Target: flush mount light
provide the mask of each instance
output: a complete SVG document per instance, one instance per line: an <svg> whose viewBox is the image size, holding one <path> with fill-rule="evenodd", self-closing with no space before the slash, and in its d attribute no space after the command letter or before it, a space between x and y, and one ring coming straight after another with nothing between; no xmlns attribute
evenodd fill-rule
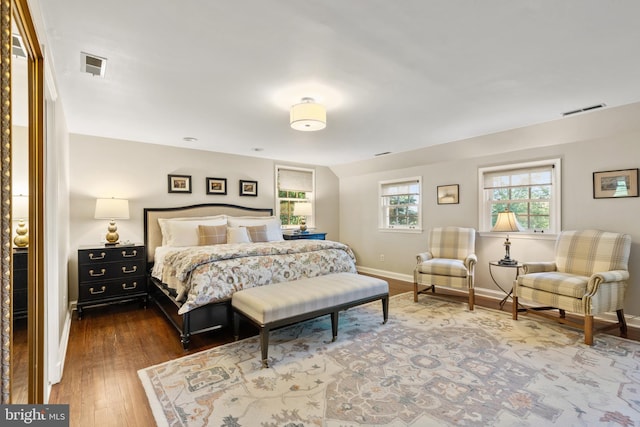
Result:
<svg viewBox="0 0 640 427"><path fill-rule="evenodd" d="M326 111L325 107L315 102L313 98L306 97L301 99L301 103L292 106L290 112L290 122L291 128L301 131L314 131L324 129L326 126Z"/></svg>

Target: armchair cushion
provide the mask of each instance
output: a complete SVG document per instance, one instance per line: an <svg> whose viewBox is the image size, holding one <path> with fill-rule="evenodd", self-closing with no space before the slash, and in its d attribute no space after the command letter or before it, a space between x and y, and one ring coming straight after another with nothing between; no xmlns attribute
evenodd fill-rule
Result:
<svg viewBox="0 0 640 427"><path fill-rule="evenodd" d="M549 293L577 298L582 298L585 294L590 277L582 276L552 271L552 272L529 273L518 277L518 286L522 286Z"/></svg>
<svg viewBox="0 0 640 427"><path fill-rule="evenodd" d="M469 271L465 266L463 261L455 259L446 259L438 258L436 259L432 259L417 265L417 270L419 273L443 276L466 277L469 275Z"/></svg>

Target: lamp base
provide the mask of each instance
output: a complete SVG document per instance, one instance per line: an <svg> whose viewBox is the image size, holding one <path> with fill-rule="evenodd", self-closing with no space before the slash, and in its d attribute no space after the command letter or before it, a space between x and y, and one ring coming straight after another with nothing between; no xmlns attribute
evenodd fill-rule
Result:
<svg viewBox="0 0 640 427"><path fill-rule="evenodd" d="M500 265L504 265L513 266L518 264L518 261L516 260L504 258L504 259L499 260L498 263Z"/></svg>

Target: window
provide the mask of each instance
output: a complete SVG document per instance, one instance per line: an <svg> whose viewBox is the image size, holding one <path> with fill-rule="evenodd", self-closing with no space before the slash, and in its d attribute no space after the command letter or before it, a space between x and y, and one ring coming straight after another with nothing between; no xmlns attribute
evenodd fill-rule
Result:
<svg viewBox="0 0 640 427"><path fill-rule="evenodd" d="M306 216L306 225L311 228L315 225L314 216L314 203L315 171L312 169L306 169L287 166L276 166L276 192L277 196L276 215L278 215L282 224L283 228L298 228L300 223L301 216L296 216L294 213L295 205L301 203L311 203L311 215Z"/></svg>
<svg viewBox="0 0 640 427"><path fill-rule="evenodd" d="M479 169L480 197L479 219L480 231L490 231L495 223L498 213L507 210L514 212L520 225L528 232L555 233L560 232L560 159L549 160L507 165Z"/></svg>
<svg viewBox="0 0 640 427"><path fill-rule="evenodd" d="M380 206L379 225L381 229L392 230L413 230L417 231L421 230L421 177L416 177L400 180L384 181L379 183Z"/></svg>

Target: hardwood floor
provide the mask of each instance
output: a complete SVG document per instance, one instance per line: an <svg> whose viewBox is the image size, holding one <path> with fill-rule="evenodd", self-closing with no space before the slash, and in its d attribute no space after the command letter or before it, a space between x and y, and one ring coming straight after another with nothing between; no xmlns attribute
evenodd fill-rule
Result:
<svg viewBox="0 0 640 427"><path fill-rule="evenodd" d="M138 303L131 302L85 310L82 320L73 319L70 334L63 377L61 382L53 386L49 403L70 403L70 426L94 427L155 426L154 420L143 389L137 375L137 370L232 341L232 331L219 331L193 336L189 352L183 351L177 333L153 304L146 310L140 308ZM391 295L412 291L412 284L385 278L389 282ZM476 296L476 304L498 309L497 300ZM453 299L466 301L466 296L438 289L437 294L448 295ZM640 330L629 330L630 339L640 340ZM247 326L243 332L244 337L258 332ZM508 302L504 307L504 311L510 312L511 307Z"/></svg>

